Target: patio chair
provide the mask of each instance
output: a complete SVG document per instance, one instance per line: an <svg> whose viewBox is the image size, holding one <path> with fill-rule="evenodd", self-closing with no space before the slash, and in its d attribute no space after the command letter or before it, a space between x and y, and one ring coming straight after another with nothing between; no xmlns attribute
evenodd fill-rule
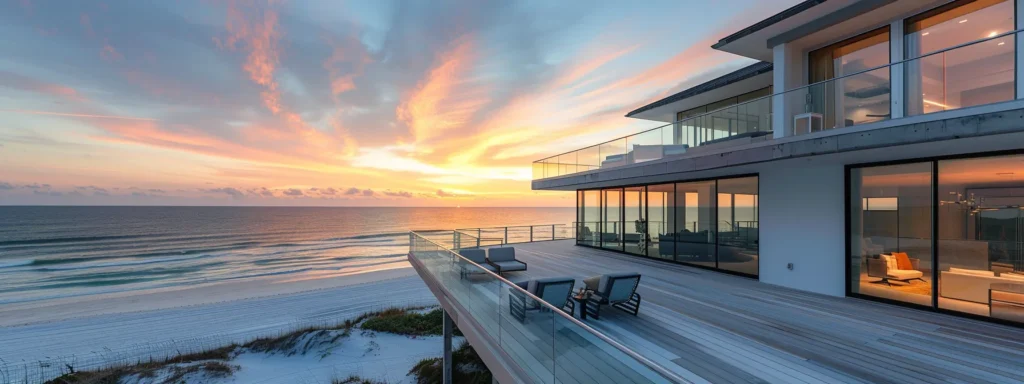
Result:
<svg viewBox="0 0 1024 384"><path fill-rule="evenodd" d="M487 263L494 267L496 269L496 273L500 275L506 272L517 271L523 271L527 270L527 263L515 259L515 249L512 247L497 247L487 249Z"/></svg>
<svg viewBox="0 0 1024 384"><path fill-rule="evenodd" d="M486 251L483 249L463 249L458 252L463 257L479 265L479 268L468 263L460 259L460 279L464 279L467 275L477 273L484 273L481 268L494 272L496 271L495 267L487 263Z"/></svg>
<svg viewBox="0 0 1024 384"><path fill-rule="evenodd" d="M587 289L594 292L581 310L587 311L587 316L599 319L600 305L608 305L636 316L638 313L641 302L641 296L635 292L641 277L639 273L631 272L608 274L583 279Z"/></svg>
<svg viewBox="0 0 1024 384"><path fill-rule="evenodd" d="M575 303L571 298L576 279L569 277L554 277L550 278L538 279L516 283L516 285L537 297L572 316L575 311ZM533 310L547 310L539 302L518 290L510 289L509 300L510 314L521 322L525 322L526 311Z"/></svg>

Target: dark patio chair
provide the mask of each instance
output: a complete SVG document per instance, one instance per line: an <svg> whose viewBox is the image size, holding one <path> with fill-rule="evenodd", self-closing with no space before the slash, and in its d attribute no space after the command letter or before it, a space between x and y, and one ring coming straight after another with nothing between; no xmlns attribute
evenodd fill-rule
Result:
<svg viewBox="0 0 1024 384"><path fill-rule="evenodd" d="M635 292L641 277L639 273L632 272L607 274L584 279L587 289L594 292L584 306L583 310L587 312L587 317L599 318L601 305L608 305L636 316L638 313L641 302L641 296Z"/></svg>

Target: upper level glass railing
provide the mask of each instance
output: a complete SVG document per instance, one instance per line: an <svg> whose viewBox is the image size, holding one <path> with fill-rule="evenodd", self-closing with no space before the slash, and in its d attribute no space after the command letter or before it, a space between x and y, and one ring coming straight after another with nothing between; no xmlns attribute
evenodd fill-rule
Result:
<svg viewBox="0 0 1024 384"><path fill-rule="evenodd" d="M409 257L425 280L445 291L447 297L465 310L460 316L469 316L495 348L500 348L525 377L524 381L539 383L577 382L598 383L649 383L688 382L676 374L615 341L509 281L463 257L456 252L415 232L411 232ZM527 312L524 318L511 308L524 298L540 310Z"/></svg>
<svg viewBox="0 0 1024 384"><path fill-rule="evenodd" d="M1012 100L1016 90L1015 39L1022 29L993 35L986 38L930 52L908 53L908 59L847 74L684 119L649 130L537 161L533 165L533 179L540 179L574 174L592 170L617 167L679 155L696 146L712 144L741 137L761 135L772 130L781 130L784 136L792 136L883 121L892 118L894 89L898 89L900 115L906 117ZM783 111L782 127L773 127L773 106ZM900 75L902 82L893 83L893 73Z"/></svg>

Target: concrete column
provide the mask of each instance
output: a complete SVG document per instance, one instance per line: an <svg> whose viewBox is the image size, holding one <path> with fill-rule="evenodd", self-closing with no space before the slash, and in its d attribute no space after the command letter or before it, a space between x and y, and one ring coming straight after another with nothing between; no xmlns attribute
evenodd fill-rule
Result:
<svg viewBox="0 0 1024 384"><path fill-rule="evenodd" d="M890 111L892 119L904 117L904 89L905 85L903 64L896 64L890 67ZM894 21L890 25L890 58L891 62L899 62L904 60L904 22L902 19Z"/></svg>
<svg viewBox="0 0 1024 384"><path fill-rule="evenodd" d="M1016 58L1015 62L1016 80L1016 98L1020 99L1024 98L1024 70L1024 33L1018 33L1016 38L1015 49ZM1015 29L1020 29L1024 24L1024 0L1016 0L1015 8L1016 10L1015 25Z"/></svg>
<svg viewBox="0 0 1024 384"><path fill-rule="evenodd" d="M804 98L802 94L786 93L786 91L799 87L806 84L804 56L802 50L791 43L783 43L773 47L773 94L775 95L772 99L772 128L774 132L773 137L778 138L792 135L792 117L802 111Z"/></svg>
<svg viewBox="0 0 1024 384"><path fill-rule="evenodd" d="M443 337L444 351L442 364L443 366L443 378L442 382L445 384L452 384L452 340L454 324L448 312L443 310Z"/></svg>

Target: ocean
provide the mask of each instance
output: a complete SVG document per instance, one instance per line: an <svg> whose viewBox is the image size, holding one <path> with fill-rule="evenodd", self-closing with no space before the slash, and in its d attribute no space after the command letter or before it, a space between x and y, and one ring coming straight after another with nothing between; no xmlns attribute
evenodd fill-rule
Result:
<svg viewBox="0 0 1024 384"><path fill-rule="evenodd" d="M272 207L36 207L0 206L0 304L129 291L139 291L277 275L309 275L328 277L348 271L401 262L408 250L408 231L542 224L571 224L575 216L575 208L407 208L375 207L370 208Z"/></svg>

